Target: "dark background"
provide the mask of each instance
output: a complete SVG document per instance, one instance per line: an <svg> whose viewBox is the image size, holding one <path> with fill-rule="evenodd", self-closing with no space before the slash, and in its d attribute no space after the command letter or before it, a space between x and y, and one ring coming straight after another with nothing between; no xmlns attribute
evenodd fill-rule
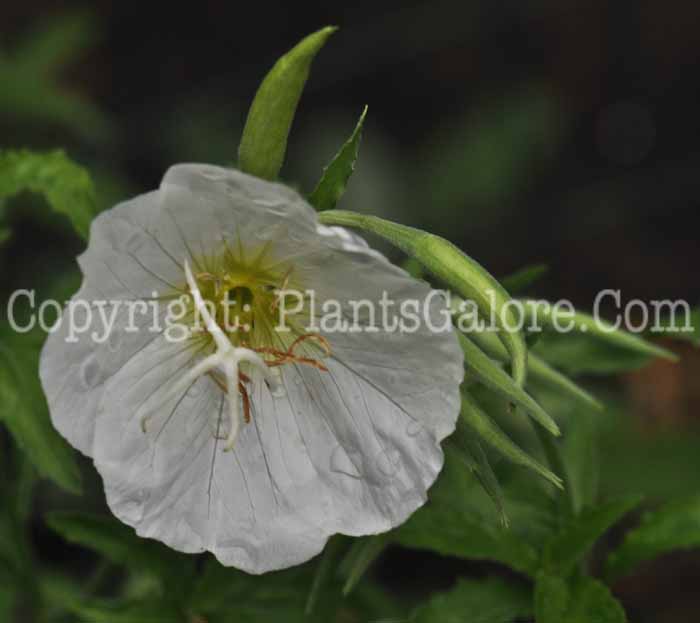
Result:
<svg viewBox="0 0 700 623"><path fill-rule="evenodd" d="M380 214L445 235L499 276L533 262L545 262L551 269L539 285L537 295L568 299L587 310L601 288L621 289L623 300L665 298L700 301L698 214L700 199L700 37L700 4L691 2L573 1L368 2L338 3L246 3L203 1L193 3L5 1L0 9L0 53L16 65L36 63L40 71L17 71L0 64L0 147L66 148L68 154L96 174L103 208L124 197L155 188L168 165L184 161L234 162L245 113L258 84L275 59L306 34L328 23L341 26L316 61L292 131L283 179L309 192L325 164L352 130L364 103L370 105L360 159L342 207ZM610 491L636 486L661 499L667 492L697 492L697 471L679 460L699 454L697 445L680 455L672 441L694 433L698 416L698 358L690 348L678 348L685 360L675 368L660 363L615 381L627 394L629 407L622 416L624 431L605 438L612 455L602 481ZM649 621L690 621L700 610L696 589L700 573L700 556L690 553L662 559L614 589L631 613L644 610ZM5 252L15 264L2 278L11 281L39 273L48 261L69 261L82 247L60 217L16 211L10 215L16 233ZM394 587L421 583L415 561L406 572L401 551L391 551L378 571ZM452 571L426 557L421 566L436 585L448 583ZM46 557L59 561L70 554L44 533Z"/></svg>

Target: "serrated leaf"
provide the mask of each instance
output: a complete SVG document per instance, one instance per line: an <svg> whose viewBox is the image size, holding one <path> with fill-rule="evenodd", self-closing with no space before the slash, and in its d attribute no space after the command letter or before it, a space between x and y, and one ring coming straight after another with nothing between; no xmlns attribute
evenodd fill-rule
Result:
<svg viewBox="0 0 700 623"><path fill-rule="evenodd" d="M392 533L393 540L405 547L429 550L447 556L453 556L469 559L499 562L527 575L534 576L539 563L537 551L521 531L528 529L528 525L520 525L514 521L512 528L505 530L496 519L483 512L489 503L481 492L472 473L465 468L459 456L449 444L445 449L445 464L437 483L430 489L428 502L421 508L404 524Z"/></svg>
<svg viewBox="0 0 700 623"><path fill-rule="evenodd" d="M515 444L465 391L462 398L461 420L475 431L483 441L512 462L532 470L560 489L562 485L561 479Z"/></svg>
<svg viewBox="0 0 700 623"><path fill-rule="evenodd" d="M44 153L23 150L0 152L0 201L23 191L29 191L43 195L53 210L68 217L76 230L84 238L88 237L90 223L96 212L96 193L91 179L86 170L73 162L60 150Z"/></svg>
<svg viewBox="0 0 700 623"><path fill-rule="evenodd" d="M612 580L616 579L632 572L641 564L668 552L700 547L700 495L672 502L658 509L645 514L639 526L629 532L621 545L609 555L606 565L606 576Z"/></svg>
<svg viewBox="0 0 700 623"><path fill-rule="evenodd" d="M524 291L531 285L543 277L549 270L548 266L544 264L534 264L523 268L499 280L506 290L512 294L518 294Z"/></svg>
<svg viewBox="0 0 700 623"><path fill-rule="evenodd" d="M298 103L309 74L313 59L329 37L337 28L325 27L305 38L291 50L280 58L263 80L256 94L248 114L239 149L239 166L243 171L264 179L272 180L276 179L284 161L288 136Z"/></svg>
<svg viewBox="0 0 700 623"><path fill-rule="evenodd" d="M186 577L190 571L190 560L156 541L138 537L132 529L113 518L77 512L57 511L46 515L45 520L48 526L68 541L94 550L112 562L136 571L146 571L161 579L177 576Z"/></svg>
<svg viewBox="0 0 700 623"><path fill-rule="evenodd" d="M638 506L641 500L640 496L630 496L595 507L584 510L581 514L570 519L560 532L551 538L545 545L542 558L543 567L548 571L562 576L566 576L573 571L575 565L583 559L600 537L625 515Z"/></svg>
<svg viewBox="0 0 700 623"><path fill-rule="evenodd" d="M570 585L562 578L545 572L539 572L535 587L535 618L538 623L626 623L627 619L624 610L620 604L612 595L607 587L599 581L589 577L582 577Z"/></svg>
<svg viewBox="0 0 700 623"><path fill-rule="evenodd" d="M366 105L351 136L344 144L324 171L322 176L313 192L309 195L309 201L317 210L322 211L334 208L346 190L347 184L354 170L359 151L363 125L367 111Z"/></svg>
<svg viewBox="0 0 700 623"><path fill-rule="evenodd" d="M560 434L559 427L544 409L523 389L517 385L509 375L475 344L461 332L457 332L461 348L464 354L464 362L466 367L480 382L523 408L523 410L542 426L555 436Z"/></svg>
<svg viewBox="0 0 700 623"><path fill-rule="evenodd" d="M410 620L414 623L465 623L468 619L468 623L510 623L514 620L529 617L532 613L532 599L531 592L528 588L497 578L488 578L483 580L474 580L458 579L457 584L449 591L436 594L424 605L417 608Z"/></svg>
<svg viewBox="0 0 700 623"><path fill-rule="evenodd" d="M33 334L19 335L11 332L9 328L0 327L0 420L8 429L16 442L36 468L42 477L49 478L69 492L76 494L81 493L81 476L72 450L53 428L38 377L39 343Z"/></svg>

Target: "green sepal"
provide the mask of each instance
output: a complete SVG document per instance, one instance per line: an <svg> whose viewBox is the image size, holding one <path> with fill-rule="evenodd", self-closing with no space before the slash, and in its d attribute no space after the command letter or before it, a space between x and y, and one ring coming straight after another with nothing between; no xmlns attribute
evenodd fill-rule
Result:
<svg viewBox="0 0 700 623"><path fill-rule="evenodd" d="M458 331L457 335L464 354L465 366L481 383L507 398L524 409L526 413L547 430L555 436L560 435L559 427L551 417L523 388L519 387L507 373L465 335Z"/></svg>
<svg viewBox="0 0 700 623"><path fill-rule="evenodd" d="M316 187L309 196L309 202L319 211L333 209L344 193L349 179L354 171L362 135L362 130L367 111L366 105L352 134L324 170L323 174Z"/></svg>
<svg viewBox="0 0 700 623"><path fill-rule="evenodd" d="M532 470L537 473L558 488L563 488L561 479L515 444L481 408L468 393L462 392L462 406L460 414L460 422L473 429L484 442L500 453L506 458L514 463Z"/></svg>
<svg viewBox="0 0 700 623"><path fill-rule="evenodd" d="M454 289L461 295L474 301L483 315L488 318L492 318L500 330L497 335L510 354L513 378L519 386L523 386L526 378L527 349L522 333L513 330L518 324L518 319L508 304L510 297L497 280L480 265L447 240L435 235L373 216L359 214L347 211L333 210L319 214L319 221L328 225L340 225L362 229L381 236L409 255L414 257L434 275Z"/></svg>

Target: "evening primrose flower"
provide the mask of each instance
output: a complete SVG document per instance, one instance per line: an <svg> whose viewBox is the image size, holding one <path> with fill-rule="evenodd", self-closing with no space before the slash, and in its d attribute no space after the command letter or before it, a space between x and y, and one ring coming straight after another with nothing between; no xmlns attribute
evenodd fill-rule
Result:
<svg viewBox="0 0 700 623"><path fill-rule="evenodd" d="M190 164L171 167L157 191L141 195L99 215L92 224L89 246L78 260L85 280L68 307L83 310L69 318L84 329L78 336L67 315L48 339L41 357L40 373L54 426L70 443L93 460L103 480L108 504L115 515L145 537L155 538L182 552L210 551L222 562L255 574L300 563L317 554L334 532L357 536L384 532L406 520L424 501L444 462L440 442L454 430L459 410L464 361L453 331L437 331L447 310L444 300L343 228L319 225L315 211L292 189L229 169ZM411 332L384 325L366 305L391 298L395 315L405 302L424 304L424 322L413 322ZM317 320L317 307L334 300L341 320L362 309L361 317L336 332ZM99 339L106 319L112 327L107 339ZM170 330L178 325L186 331L176 340Z"/></svg>

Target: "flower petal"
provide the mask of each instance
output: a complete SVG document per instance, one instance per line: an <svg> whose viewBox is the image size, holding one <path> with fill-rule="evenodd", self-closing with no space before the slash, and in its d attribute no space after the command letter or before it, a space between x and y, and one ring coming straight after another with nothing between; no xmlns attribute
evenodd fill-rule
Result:
<svg viewBox="0 0 700 623"><path fill-rule="evenodd" d="M176 396L171 390L207 351L198 351L193 343L174 343L156 331L124 332L125 318L117 316L121 347L115 351L87 340L66 345L67 327L49 337L42 358L42 377L55 425L77 448L93 456L113 512L143 536L156 538L183 552L212 551L223 563L256 573L300 563L319 552L330 534L373 535L400 524L426 500L426 493L442 467L441 440L453 431L459 408L459 388L463 375L462 356L444 302L425 284L414 280L346 229L319 227L315 211L293 190L234 171L203 165L176 165L166 173L160 189L99 216L92 228L90 246L80 260L86 279L79 295L93 301L103 296L145 299L154 288L172 295L184 287L184 260L200 271L227 244L250 257L265 251L267 263L293 266L295 282L314 292L318 304L333 298L341 303L343 316L352 319L351 299L377 303L384 294L395 303L389 320L399 317L402 302L417 301L423 319L409 332L385 330L381 319L360 314L358 332L321 331L332 349L324 371L297 361L279 367L285 395L272 394L258 373L249 382L252 422L243 426L233 452L222 452L229 396L207 375ZM426 320L439 327L447 317L448 330L438 332Z"/></svg>

